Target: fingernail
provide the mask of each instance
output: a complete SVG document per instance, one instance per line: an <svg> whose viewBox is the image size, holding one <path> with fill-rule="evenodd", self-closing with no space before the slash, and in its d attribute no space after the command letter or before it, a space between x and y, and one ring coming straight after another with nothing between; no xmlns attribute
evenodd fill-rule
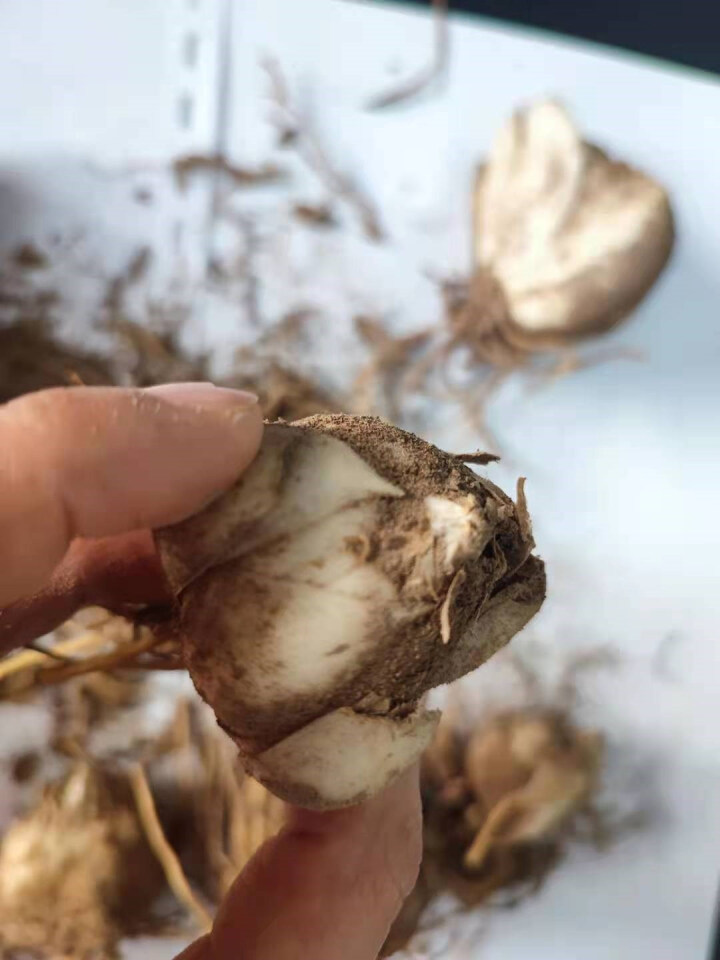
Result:
<svg viewBox="0 0 720 960"><path fill-rule="evenodd" d="M160 398L165 401L178 405L230 410L239 410L248 409L258 404L258 397L251 392L215 386L209 382L188 382L165 384L148 388L144 392Z"/></svg>

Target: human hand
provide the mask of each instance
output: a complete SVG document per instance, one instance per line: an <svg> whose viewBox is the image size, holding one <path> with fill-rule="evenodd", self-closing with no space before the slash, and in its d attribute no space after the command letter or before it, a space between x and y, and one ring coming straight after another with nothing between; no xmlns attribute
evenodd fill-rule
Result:
<svg viewBox="0 0 720 960"><path fill-rule="evenodd" d="M0 654L50 631L81 606L98 604L119 611L141 604L169 602L170 596L152 543L151 528L184 519L232 484L256 455L262 432L260 411L249 395L194 383L140 391L115 388L75 388L37 392L0 407ZM240 875L220 909L212 932L182 953L184 960L374 960L393 920L416 878L421 849L421 820L417 774L413 770L377 799L362 806L324 814L294 810L280 835L265 845Z"/></svg>
<svg viewBox="0 0 720 960"><path fill-rule="evenodd" d="M0 653L19 646L55 627L80 607L95 604L121 611L127 606L170 600L149 529L182 519L201 508L206 501L229 487L256 455L262 432L261 414L252 395L214 388L209 384L183 384L145 390L109 388L55 389L29 394L0 407Z"/></svg>

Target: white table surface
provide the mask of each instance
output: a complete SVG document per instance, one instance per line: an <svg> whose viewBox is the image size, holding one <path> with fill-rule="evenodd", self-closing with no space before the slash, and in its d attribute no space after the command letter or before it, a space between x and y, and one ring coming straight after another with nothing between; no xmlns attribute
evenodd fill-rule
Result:
<svg viewBox="0 0 720 960"><path fill-rule="evenodd" d="M649 827L602 856L578 849L538 896L511 913L494 913L462 955L483 960L678 960L703 956L709 938L720 863L720 707L720 605L717 599L719 520L720 210L720 84L709 77L579 43L461 18L453 19L450 72L441 90L401 109L369 114L361 107L370 94L425 63L431 45L428 17L406 8L324 0L104 0L0 0L0 35L7 39L0 63L0 245L69 227L85 230L111 263L118 263L140 238L167 249L184 223L184 249L191 259L208 239L207 194L200 191L178 202L165 187L159 164L181 152L213 149L224 140L234 157L248 163L268 160L274 141L267 119L267 79L258 64L261 55L276 55L335 157L376 200L390 237L384 246L367 243L348 217L348 230L311 234L279 215L274 193L247 193L242 208L263 213L262 304L268 316L305 301L324 305L324 353L339 380L349 375L342 357L352 358L347 320L358 310L390 312L400 330L421 327L439 315L436 288L423 271L468 271L470 230L468 195L471 174L498 126L517 105L548 94L562 97L589 138L653 173L670 188L678 220L678 244L671 266L631 322L606 342L646 350L646 363L609 363L530 396L519 383L507 387L492 408L492 420L513 463L492 468L492 478L510 485L519 471L526 474L537 542L549 567L548 603L517 646L541 640L559 662L574 649L611 642L623 653L621 667L594 679L582 716L608 732L618 780L634 770L655 816ZM199 305L194 336L216 349L219 367L238 334L237 312L207 299ZM475 439L448 411L434 411L424 433L450 450L470 447ZM147 210L131 203L126 180L111 174L130 163L145 171L162 201ZM231 55L227 126L218 135L217 120L223 36ZM137 943L127 949L135 957L168 956L170 945ZM319 195L313 177L297 172L291 195ZM653 670L658 644L674 634L666 672ZM199 40L196 66L183 53L193 32Z"/></svg>

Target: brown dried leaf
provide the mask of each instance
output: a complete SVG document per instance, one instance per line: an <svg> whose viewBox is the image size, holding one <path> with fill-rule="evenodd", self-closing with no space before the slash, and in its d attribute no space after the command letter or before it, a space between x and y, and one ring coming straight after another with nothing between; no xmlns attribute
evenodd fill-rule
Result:
<svg viewBox="0 0 720 960"><path fill-rule="evenodd" d="M517 481L516 504L518 520L523 538L528 544L534 544L532 532L532 524L530 514L528 509L525 491L526 477L520 477Z"/></svg>

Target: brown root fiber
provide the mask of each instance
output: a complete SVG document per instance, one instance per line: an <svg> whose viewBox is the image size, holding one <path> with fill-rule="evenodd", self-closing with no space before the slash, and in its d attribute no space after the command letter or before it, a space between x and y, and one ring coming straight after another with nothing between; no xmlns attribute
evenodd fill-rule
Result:
<svg viewBox="0 0 720 960"><path fill-rule="evenodd" d="M104 385L111 382L109 366L104 360L78 349L62 345L52 335L49 322L35 318L28 318L6 326L0 326L0 403L5 403L23 394L50 387L69 386L73 375L87 385Z"/></svg>

